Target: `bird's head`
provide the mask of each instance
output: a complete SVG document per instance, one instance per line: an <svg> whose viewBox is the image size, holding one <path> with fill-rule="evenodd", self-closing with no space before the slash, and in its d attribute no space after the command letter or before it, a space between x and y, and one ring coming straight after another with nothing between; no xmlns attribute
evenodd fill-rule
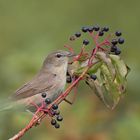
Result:
<svg viewBox="0 0 140 140"><path fill-rule="evenodd" d="M46 66L48 67L49 66L59 67L63 65L63 64L67 64L69 59L69 57L71 57L75 56L75 54L67 51L59 50L54 52L53 52L48 55L45 60L43 64L43 66L47 67Z"/></svg>

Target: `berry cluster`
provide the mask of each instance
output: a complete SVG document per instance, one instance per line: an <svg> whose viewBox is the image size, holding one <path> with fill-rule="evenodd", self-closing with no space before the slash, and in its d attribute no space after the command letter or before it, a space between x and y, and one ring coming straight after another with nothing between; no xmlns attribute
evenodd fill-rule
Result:
<svg viewBox="0 0 140 140"><path fill-rule="evenodd" d="M58 105L57 104L53 104L51 111L52 118L51 122L51 126L52 125L56 128L60 128L60 124L58 122L62 121L63 119L64 118L60 115L60 111L58 109Z"/></svg>
<svg viewBox="0 0 140 140"><path fill-rule="evenodd" d="M87 33L88 34L91 36L95 44L95 48L93 48L93 53L96 47L97 49L97 51L103 51L110 54L110 53L116 55L122 54L121 53L121 49L120 51L119 45L122 45L124 43L124 39L120 36L122 36L122 32L121 31L117 31L113 33L108 33L110 29L108 28L110 27L104 26L106 27L101 27L97 25L93 26L85 26L80 29L82 30L77 32L72 36L70 37L70 41L75 41L75 40L80 38L82 35L83 34ZM83 51L85 46L90 45L92 45L88 39L84 39L82 42L83 45L81 53L79 55L83 56L82 51ZM93 74L93 75L89 76L94 80L96 80L97 76ZM71 83L72 79L68 76L67 81L67 83ZM103 42L100 43L99 40L102 37ZM80 59L80 56L77 57ZM89 57L90 59L90 56Z"/></svg>
<svg viewBox="0 0 140 140"><path fill-rule="evenodd" d="M51 116L52 120L51 121L51 125L52 125L56 128L60 128L60 124L58 122L62 121L63 119L64 118L60 115L60 111L58 109L58 105L57 104L53 104L51 110L48 112L50 113L46 112L46 114L49 114ZM42 93L41 97L42 95L42 98L45 98L45 102L46 106L50 104L51 104L51 99L50 98L46 98L47 94L46 93Z"/></svg>
<svg viewBox="0 0 140 140"><path fill-rule="evenodd" d="M117 45L119 44L123 44L124 43L124 39L120 37L122 34L120 31L116 31L115 34L117 38L117 39L112 39L111 43L112 45L110 51L115 53L115 55L119 55L121 52L121 51L118 47ZM118 38L118 37L119 37L120 38Z"/></svg>
<svg viewBox="0 0 140 140"><path fill-rule="evenodd" d="M108 42L108 44L106 44L104 43L105 46L110 46L110 48L109 52L115 54L115 55L119 55L121 52L121 51L117 45L120 45L124 43L124 39L120 37L123 34L119 31L114 32L116 33L110 34L109 35L110 37L106 40L105 38L104 42ZM105 35L106 34L104 33L109 31L109 27L101 27L97 25L93 26L86 26L81 28L81 31L84 33L90 33L88 34L93 35L93 33L96 33L96 36L101 37ZM77 32L69 39L72 41L77 40L75 39L81 37L82 33L81 32ZM88 39L84 39L83 41L83 45L85 45L85 46L89 44L90 43ZM114 36L115 34L115 38ZM111 38L112 36L112 40ZM103 47L102 45L101 47Z"/></svg>

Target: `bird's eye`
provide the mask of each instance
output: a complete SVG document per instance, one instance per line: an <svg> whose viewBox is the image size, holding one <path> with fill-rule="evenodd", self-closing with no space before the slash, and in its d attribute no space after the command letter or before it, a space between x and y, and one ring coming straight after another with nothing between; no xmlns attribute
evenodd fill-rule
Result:
<svg viewBox="0 0 140 140"><path fill-rule="evenodd" d="M57 59L58 58L62 57L62 54L58 53L59 54L56 54Z"/></svg>

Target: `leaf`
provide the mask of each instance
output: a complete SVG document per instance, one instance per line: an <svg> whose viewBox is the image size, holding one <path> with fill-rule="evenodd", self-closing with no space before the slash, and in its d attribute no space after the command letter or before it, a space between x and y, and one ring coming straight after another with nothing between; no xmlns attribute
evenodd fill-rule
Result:
<svg viewBox="0 0 140 140"><path fill-rule="evenodd" d="M106 106L109 108L109 107L105 100L103 90L98 80L95 80L95 81L88 76L86 79L86 82L92 90L93 90L97 97L99 97L99 98L105 105Z"/></svg>
<svg viewBox="0 0 140 140"><path fill-rule="evenodd" d="M110 57L112 61L112 62L114 65L117 73L116 77L115 82L119 84L119 91L122 93L124 93L126 89L126 78L128 74L128 73L130 70L130 69L124 62L120 57L121 56L111 55L110 56Z"/></svg>
<svg viewBox="0 0 140 140"><path fill-rule="evenodd" d="M96 73L102 64L102 62L97 59L94 59L93 63L95 64L88 70L88 72L89 74L94 73ZM76 72L75 70L75 75L79 75L86 69L88 64L88 60L83 62L82 61L81 65L77 70Z"/></svg>
<svg viewBox="0 0 140 140"><path fill-rule="evenodd" d="M115 70L115 69L112 63L110 57L109 59L109 55L103 52L97 52L96 55L97 59L98 58L107 66L111 76L112 76L112 79L111 80L113 81L115 77L115 73L116 75Z"/></svg>
<svg viewBox="0 0 140 140"><path fill-rule="evenodd" d="M86 82L89 86L94 92L99 99L104 103L106 107L110 109L114 109L119 102L123 94L126 90L126 77L130 69L119 56L110 54L107 54L103 52L97 52L94 60L93 61L94 65L90 68L84 78ZM88 58L86 61L80 62L74 62L71 66L70 64L69 70L70 70L72 75L79 76L82 74L85 69L87 69L88 65ZM94 80L89 76L92 74L96 74L97 78L98 79Z"/></svg>
<svg viewBox="0 0 140 140"><path fill-rule="evenodd" d="M100 73L95 81L88 76L86 80L86 81L89 86L99 98L105 105L107 108L114 109L119 102L123 93L125 92L126 86L126 77L130 69L128 67L120 57L115 55L107 55L103 52L98 52L96 56L96 60L97 58L100 60L99 64L100 64L97 68L96 66L96 71L94 71L92 72Z"/></svg>
<svg viewBox="0 0 140 140"><path fill-rule="evenodd" d="M118 92L118 88L116 83L114 81L110 80L111 77L108 69L106 65L102 65L100 73L100 76L103 83L102 86L103 91L104 89L104 98L105 98L107 105L108 103L109 108L113 109L118 103L118 102L120 98L120 93Z"/></svg>
<svg viewBox="0 0 140 140"><path fill-rule="evenodd" d="M98 62L91 67L88 72L89 74L96 73L102 65L102 62L100 61Z"/></svg>
<svg viewBox="0 0 140 140"><path fill-rule="evenodd" d="M103 80L102 78L103 81L107 81L112 83L113 82L113 78L112 75L109 70L107 66L108 65L102 64L100 68L100 70L103 76Z"/></svg>
<svg viewBox="0 0 140 140"><path fill-rule="evenodd" d="M121 56L115 55L109 55L112 61L112 62L116 67L116 68L121 76L124 77L126 77L128 73L130 70L130 69L124 62L120 57Z"/></svg>

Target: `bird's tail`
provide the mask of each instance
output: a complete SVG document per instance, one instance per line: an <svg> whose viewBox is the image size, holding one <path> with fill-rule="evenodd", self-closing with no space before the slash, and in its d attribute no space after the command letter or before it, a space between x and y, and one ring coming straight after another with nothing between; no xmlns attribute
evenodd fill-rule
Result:
<svg viewBox="0 0 140 140"><path fill-rule="evenodd" d="M13 101L7 100L9 99L3 99L5 100L0 100L0 112L3 111L9 110L9 109L13 108L14 104Z"/></svg>

